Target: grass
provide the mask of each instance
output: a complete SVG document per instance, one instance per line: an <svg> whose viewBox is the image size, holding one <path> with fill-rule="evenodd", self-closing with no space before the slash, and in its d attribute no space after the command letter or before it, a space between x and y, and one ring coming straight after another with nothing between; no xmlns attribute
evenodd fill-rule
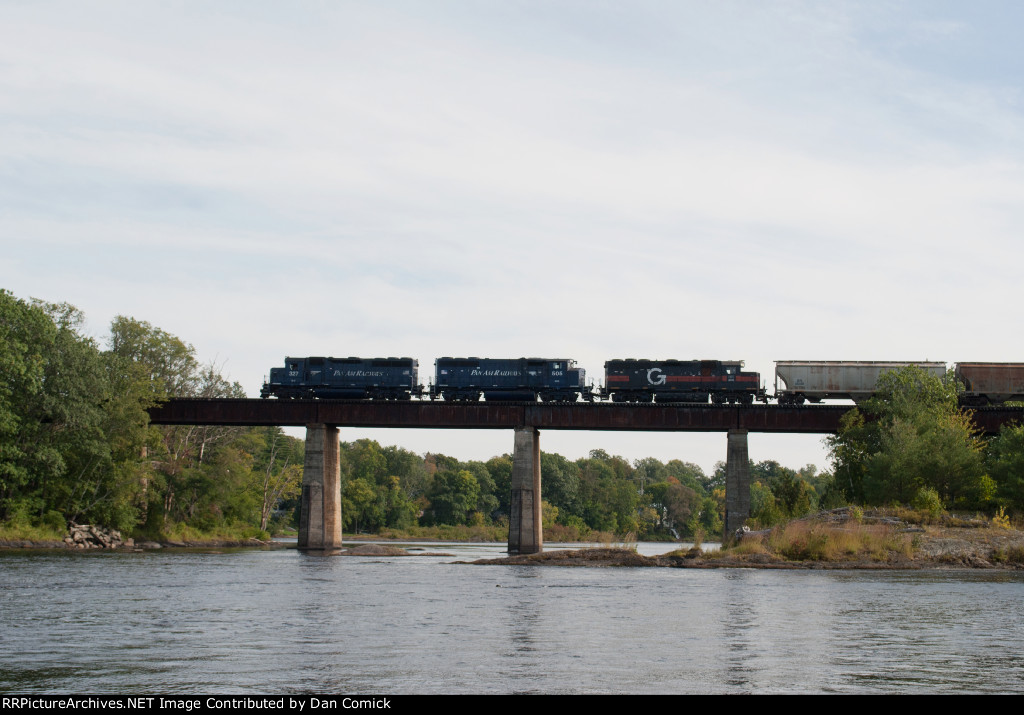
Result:
<svg viewBox="0 0 1024 715"><path fill-rule="evenodd" d="M468 542L502 542L508 539L508 525L458 525L412 526L405 529L386 528L377 533L360 535L368 538L393 540L424 539L443 541ZM544 527L543 535L545 542L556 543L595 543L607 546L622 545L635 547L635 535L631 533L619 536L611 532L588 530L584 532L575 527L557 524Z"/></svg>
<svg viewBox="0 0 1024 715"><path fill-rule="evenodd" d="M245 525L223 525L207 530L200 530L184 524L175 524L169 529L160 533L150 540L159 541L182 542L197 542L226 541L230 542L245 541L254 538L264 541L271 539L269 533L256 527Z"/></svg>
<svg viewBox="0 0 1024 715"><path fill-rule="evenodd" d="M763 554L787 561L817 561L821 562L862 561L884 562L900 556L909 557L913 554L913 543L911 535L896 533L892 526L880 524L860 524L853 522L834 524L800 520L776 527L767 534L760 537L745 537L739 544L720 551L723 556L739 556L755 554Z"/></svg>
<svg viewBox="0 0 1024 715"><path fill-rule="evenodd" d="M989 560L994 563L1013 564L1017 564L1024 565L1024 547L1018 546L1013 546L1009 547L996 547L991 553Z"/></svg>
<svg viewBox="0 0 1024 715"><path fill-rule="evenodd" d="M397 540L412 539L426 539L444 541L473 542L482 542L505 541L508 537L508 527L497 525L438 525L436 526L414 526L403 529L384 528L378 534L371 534L372 538Z"/></svg>
<svg viewBox="0 0 1024 715"><path fill-rule="evenodd" d="M59 529L46 525L34 526L18 522L0 524L0 541L61 542L66 534L66 530Z"/></svg>

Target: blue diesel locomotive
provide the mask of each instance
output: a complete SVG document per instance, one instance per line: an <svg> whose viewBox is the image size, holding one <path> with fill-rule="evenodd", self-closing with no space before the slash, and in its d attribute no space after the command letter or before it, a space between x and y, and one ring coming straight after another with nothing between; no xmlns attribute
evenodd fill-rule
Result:
<svg viewBox="0 0 1024 715"><path fill-rule="evenodd" d="M434 381L426 391L418 382L418 362L410 358L326 358L322 357L292 358L285 359L285 368L271 368L269 378L261 390L261 398L275 397L285 399L345 399L408 400L415 396L450 401L477 401L482 396L491 401L577 401L580 396L589 401L594 400L594 390L585 383L585 370L577 367L573 360L535 358L495 359L443 357L436 360Z"/></svg>
<svg viewBox="0 0 1024 715"><path fill-rule="evenodd" d="M272 396L288 399L317 398L395 400L406 400L424 393L418 379L418 361L409 357L367 358L350 357L346 358L320 357L290 358L285 358L285 368L271 368L268 381L262 387L260 395L263 399Z"/></svg>
<svg viewBox="0 0 1024 715"><path fill-rule="evenodd" d="M581 394L586 401L593 400L593 391L585 385L585 370L576 366L575 361L567 359L524 358L514 359L494 359L442 357L435 361L435 380L429 391L431 399L442 398L447 401L477 401L482 394L486 400L568 401L575 402Z"/></svg>

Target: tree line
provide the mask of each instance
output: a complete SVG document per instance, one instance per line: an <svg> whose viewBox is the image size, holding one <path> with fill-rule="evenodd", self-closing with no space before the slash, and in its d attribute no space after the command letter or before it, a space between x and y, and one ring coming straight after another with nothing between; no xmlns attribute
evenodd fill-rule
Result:
<svg viewBox="0 0 1024 715"><path fill-rule="evenodd" d="M22 300L0 290L0 522L63 530L69 522L89 523L154 537L179 533L183 527L209 532L227 528L267 531L281 499L294 498L301 481L303 444L275 428L157 427L149 425L146 409L170 397L245 397L242 387L225 379L215 365L198 363L193 346L145 322L118 315L112 322L105 346L83 334L84 315L71 305Z"/></svg>
<svg viewBox="0 0 1024 715"><path fill-rule="evenodd" d="M62 531L69 522L91 523L154 538L189 532L251 534L274 532L295 521L304 455L304 443L276 428L149 426L146 409L170 397L245 397L243 387L226 379L215 364L200 364L192 346L146 322L118 315L103 345L82 333L84 315L71 305L22 300L0 290L0 523L41 525ZM795 471L770 460L751 464L751 524L767 526L820 509L848 504L934 503L950 509L1024 511L1024 425L1009 426L992 439L983 439L956 405L959 387L951 374L940 380L911 367L882 377L875 397L846 414L839 433L828 438L833 470L820 474L812 464ZM647 539L672 539L721 534L724 512L725 465L719 462L710 475L689 461L647 458L630 461L598 449L575 461L553 453L541 453L543 514L548 538L590 538L595 532ZM341 443L342 516L346 532L401 531L447 525L499 527L507 526L512 459L507 453L484 461L463 461L441 454L420 455L370 440Z"/></svg>

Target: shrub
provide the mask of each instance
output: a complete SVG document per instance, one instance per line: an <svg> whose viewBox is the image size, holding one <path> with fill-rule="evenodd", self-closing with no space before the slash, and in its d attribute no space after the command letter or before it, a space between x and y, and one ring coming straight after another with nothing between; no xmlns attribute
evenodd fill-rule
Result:
<svg viewBox="0 0 1024 715"><path fill-rule="evenodd" d="M1009 516L1005 512L1004 507L1000 506L996 514L992 518L992 523L995 527L1007 530L1011 528Z"/></svg>
<svg viewBox="0 0 1024 715"><path fill-rule="evenodd" d="M928 487L922 487L915 495L911 502L911 506L916 510L929 519L934 520L938 519L943 514L944 510L941 498L935 489Z"/></svg>
<svg viewBox="0 0 1024 715"><path fill-rule="evenodd" d="M1024 564L1024 547L1018 546L1013 546L1007 548L999 547L995 548L991 553L989 560L995 563Z"/></svg>

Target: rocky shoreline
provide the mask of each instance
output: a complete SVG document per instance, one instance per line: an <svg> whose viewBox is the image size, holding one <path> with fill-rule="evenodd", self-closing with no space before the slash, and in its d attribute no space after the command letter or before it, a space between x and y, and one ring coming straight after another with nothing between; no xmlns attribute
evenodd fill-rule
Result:
<svg viewBox="0 0 1024 715"><path fill-rule="evenodd" d="M570 551L555 551L493 559L482 559L470 562L458 562L474 565L520 565L578 567L635 567L707 569L736 568L802 570L907 570L976 568L1024 570L1023 563L995 563L979 555L952 559L942 558L919 558L897 557L879 561L861 559L845 561L795 561L776 558L766 554L755 554L719 557L701 552L690 554L669 554L647 557L626 548L603 547Z"/></svg>
<svg viewBox="0 0 1024 715"><path fill-rule="evenodd" d="M72 523L67 534L62 541L6 540L0 539L0 549L47 549L92 550L141 551L174 548L237 548L241 547L264 548L286 548L287 544L253 538L237 540L169 541L136 541L131 538L124 539L119 531L91 525L80 525Z"/></svg>

